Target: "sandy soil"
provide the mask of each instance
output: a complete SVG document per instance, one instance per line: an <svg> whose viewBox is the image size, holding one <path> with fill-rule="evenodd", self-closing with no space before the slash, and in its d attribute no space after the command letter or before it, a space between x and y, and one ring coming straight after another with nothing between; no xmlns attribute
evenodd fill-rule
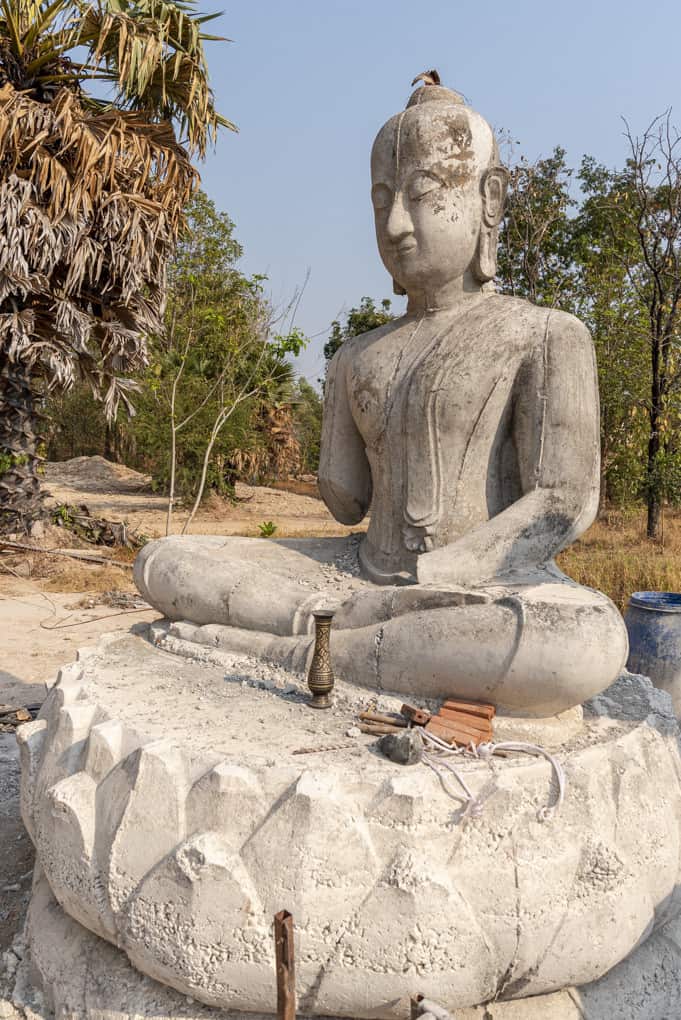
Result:
<svg viewBox="0 0 681 1020"><path fill-rule="evenodd" d="M103 592L134 592L130 567L98 566L63 557L31 555L7 556L0 557L0 704L19 697L36 700L36 691L25 688L47 679L60 665L73 659L76 649L107 630L125 631L133 621L154 619L155 613L135 611L130 617L106 604ZM165 500L151 492L149 478L121 465L112 464L100 457L79 457L63 463L46 465L46 485L54 502L87 506L94 515L128 521L134 529L152 537L165 533ZM196 516L191 533L239 535L259 535L258 524L271 519L277 526L276 535L345 535L353 531L335 522L319 498L301 493L238 484L236 504L214 499ZM91 546L75 540L70 532L51 527L39 542L46 546L68 548L77 545L91 553L120 560L133 558L124 551ZM186 514L177 512L178 530Z"/></svg>
<svg viewBox="0 0 681 1020"><path fill-rule="evenodd" d="M118 592L134 592L130 567L99 566L52 555L0 555L0 704L18 706L42 703L46 691L45 682L55 675L59 667L75 659L77 648L89 645L105 632L125 633L136 624L159 618L152 609L120 608L115 604ZM152 492L149 477L98 457L46 464L46 487L54 503L85 504L93 515L117 521L126 520L132 529L153 538L165 534L166 500ZM277 537L346 535L352 531L335 522L319 498L297 491L237 485L236 504L211 498L193 522L191 533L259 536L258 524L272 520L277 526ZM18 813L18 755L13 733L0 733L0 953L10 945L23 916L30 887L33 850ZM39 541L43 546L67 548L85 546L69 533L51 526ZM88 552L125 560L124 552L87 546ZM187 514L182 508L176 513L173 531L180 531ZM290 487L315 492L315 485L305 484Z"/></svg>
<svg viewBox="0 0 681 1020"><path fill-rule="evenodd" d="M113 591L133 592L130 568L92 565L64 557L30 556L0 556L0 704L23 693L29 701L36 695L23 687L42 682L75 655L75 650L107 630L126 631L131 622L155 618L152 610L125 615L102 602L102 593ZM135 529L153 537L165 533L165 500L151 492L149 478L124 466L112 464L100 457L79 457L63 463L46 465L46 485L54 502L84 505L95 515L128 522ZM236 504L214 499L196 516L191 533L258 535L258 524L271 519L277 526L276 535L345 535L353 531L335 522L319 498L301 493L238 484ZM52 527L41 541L45 546L66 548L80 545L70 532ZM125 551L86 546L88 552L120 560L126 558ZM177 512L177 531L187 513Z"/></svg>

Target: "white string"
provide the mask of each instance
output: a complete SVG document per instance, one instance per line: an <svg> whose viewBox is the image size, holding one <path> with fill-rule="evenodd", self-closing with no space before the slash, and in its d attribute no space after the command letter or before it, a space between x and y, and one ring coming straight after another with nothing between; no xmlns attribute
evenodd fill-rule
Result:
<svg viewBox="0 0 681 1020"><path fill-rule="evenodd" d="M484 743L477 746L472 743L454 748L438 737L421 728L421 734L429 750L423 750L422 761L438 775L447 793L454 798L461 799L461 795L452 792L447 785L441 768L445 769L455 777L464 794L463 799L466 806L463 817L477 817L482 813L483 803L490 795L492 791L476 796L465 781L460 772L451 762L452 758L470 756L489 762L496 753L519 752L545 758L551 764L558 786L558 796L555 804L542 807L536 816L540 822L548 821L563 804L566 786L566 776L563 767L551 753L537 745L521 742Z"/></svg>

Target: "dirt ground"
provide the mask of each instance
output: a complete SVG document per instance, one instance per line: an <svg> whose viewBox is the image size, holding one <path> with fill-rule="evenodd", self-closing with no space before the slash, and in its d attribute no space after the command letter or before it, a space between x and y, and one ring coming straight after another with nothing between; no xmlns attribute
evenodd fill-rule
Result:
<svg viewBox="0 0 681 1020"><path fill-rule="evenodd" d="M101 457L79 457L63 463L47 463L45 473L45 485L55 503L86 504L93 515L119 521L126 520L133 529L150 537L165 535L167 500L151 490L149 477L122 466L109 463ZM237 482L236 489L237 503L210 496L201 508L191 526L191 533L259 536L259 524L271 521L277 526L276 537L345 535L353 530L337 523L317 495L277 488L256 487ZM182 507L175 512L172 531L179 532L188 516L188 509ZM316 487L312 484L301 486L294 483L292 489L306 488L316 494Z"/></svg>
<svg viewBox="0 0 681 1020"><path fill-rule="evenodd" d="M0 555L0 705L39 705L46 695L46 684L61 666L75 660L77 649L93 643L104 632L127 632L133 624L154 620L159 614L135 600L130 567L91 564L65 557L32 554ZM85 504L93 516L127 522L132 529L152 538L165 534L166 500L152 492L148 477L99 457L81 457L59 464L46 464L45 485L53 503ZM270 521L277 525L276 536L347 535L351 530L336 523L316 494L315 484L308 482L291 486L295 491L237 485L237 503L211 498L192 524L191 533L259 536L259 524ZM9 947L23 917L30 887L34 850L20 820L18 804L19 764L14 733L0 731L0 954ZM132 556L121 550L105 550L76 541L71 533L51 526L36 543L52 548L79 548L94 554L132 561ZM188 512L181 508L175 515L173 531L180 531Z"/></svg>
<svg viewBox="0 0 681 1020"><path fill-rule="evenodd" d="M75 650L108 630L127 630L131 622L155 618L152 610L140 611L141 604L116 606L115 592L134 592L131 568L133 556L125 550L97 547L76 541L70 532L51 526L43 538L31 541L53 548L69 549L129 562L128 566L96 565L66 557L23 554L0 556L0 704L21 696L34 699L36 692L25 687L41 683L75 655ZM151 491L149 478L124 466L112 464L100 457L79 457L63 463L46 465L46 485L52 502L87 506L93 515L126 522L135 530L153 538L165 533L165 500ZM271 520L277 527L276 536L301 535L344 535L352 531L334 521L319 497L298 492L237 484L237 504L212 499L197 515L190 532L196 534L259 535L258 524ZM179 531L187 512L177 511L174 531ZM314 492L315 486L306 482L303 486Z"/></svg>

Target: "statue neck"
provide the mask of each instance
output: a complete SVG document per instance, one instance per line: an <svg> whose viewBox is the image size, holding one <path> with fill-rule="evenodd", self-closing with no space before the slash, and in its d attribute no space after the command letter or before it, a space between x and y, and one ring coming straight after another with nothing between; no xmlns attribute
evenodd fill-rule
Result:
<svg viewBox="0 0 681 1020"><path fill-rule="evenodd" d="M454 310L465 305L471 299L481 295L483 291L483 285L477 281L469 268L463 276L449 281L444 284L430 288L426 286L423 290L411 289L408 292L407 314L423 314L430 312L445 310Z"/></svg>

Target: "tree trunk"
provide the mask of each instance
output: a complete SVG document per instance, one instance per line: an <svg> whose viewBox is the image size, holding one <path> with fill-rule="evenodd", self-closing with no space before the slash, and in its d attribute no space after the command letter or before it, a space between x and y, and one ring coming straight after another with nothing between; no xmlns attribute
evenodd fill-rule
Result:
<svg viewBox="0 0 681 1020"><path fill-rule="evenodd" d="M104 458L112 462L117 462L118 458L116 457L115 446L115 441L113 433L113 426L107 421L105 424L104 447Z"/></svg>
<svg viewBox="0 0 681 1020"><path fill-rule="evenodd" d="M600 476L599 499L598 516L604 513L606 508L607 494L607 479L606 472L601 464Z"/></svg>
<svg viewBox="0 0 681 1020"><path fill-rule="evenodd" d="M661 515L662 505L660 499L649 493L647 509L647 535L649 539L660 540L661 524Z"/></svg>
<svg viewBox="0 0 681 1020"><path fill-rule="evenodd" d="M42 458L38 454L40 413L36 410L36 397L30 372L21 362L6 362L0 371L0 534L25 534L29 532L32 524L45 514L37 468Z"/></svg>
<svg viewBox="0 0 681 1020"><path fill-rule="evenodd" d="M660 536L662 503L661 492L661 485L657 461L660 448L660 441L657 416L651 416L651 430L648 445L646 499L647 497L647 538L658 540Z"/></svg>
<svg viewBox="0 0 681 1020"><path fill-rule="evenodd" d="M662 486L658 462L658 457L660 450L660 422L662 415L661 356L662 350L659 336L655 335L652 339L651 350L651 401L649 413L649 425L648 450L646 472L647 538L658 540L660 536L661 518Z"/></svg>

